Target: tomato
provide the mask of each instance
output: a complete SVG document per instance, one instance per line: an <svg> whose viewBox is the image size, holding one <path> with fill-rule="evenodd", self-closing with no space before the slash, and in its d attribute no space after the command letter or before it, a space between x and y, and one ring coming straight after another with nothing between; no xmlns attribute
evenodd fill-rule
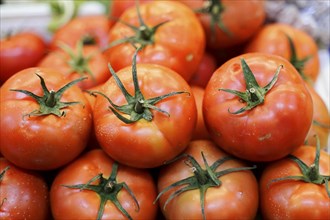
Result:
<svg viewBox="0 0 330 220"><path fill-rule="evenodd" d="M47 45L43 38L36 33L32 32L22 32L0 39L0 85L2 84L15 73L27 68L35 66L43 57L46 53Z"/></svg>
<svg viewBox="0 0 330 220"><path fill-rule="evenodd" d="M119 18L121 22L114 24L109 33L109 49L104 51L115 71L131 65L131 60L135 51L132 43L139 47L142 46L143 48L138 55L137 63L150 63L159 64L168 67L177 72L187 81L192 77L193 73L197 70L198 66L201 61L205 48L205 37L203 29L199 21L193 11L182 3L171 1L156 1L145 3L140 5L139 9L143 23L139 19L136 7L129 8ZM136 27L137 31L130 27L131 25Z"/></svg>
<svg viewBox="0 0 330 220"><path fill-rule="evenodd" d="M177 73L167 67L155 64L136 64L138 49L134 55L132 67L123 68L116 73L112 70L112 77L106 82L101 90L93 94L104 94L98 95L95 102L93 114L94 118L94 127L97 139L102 148L114 159L126 165L142 168L152 168L162 165L165 161L174 157L185 149L191 138L196 124L197 116L197 111L195 101L190 87L186 81Z"/></svg>
<svg viewBox="0 0 330 220"><path fill-rule="evenodd" d="M83 150L89 137L92 124L92 115L90 107L81 89L75 85L79 80L69 83L62 74L53 69L39 68L28 68L17 73L5 82L1 88L1 104L0 108L1 112L0 119L1 130L0 139L1 153L10 161L21 168L40 170L48 170L58 168L69 162L79 155ZM29 94L29 92L33 93L36 95Z"/></svg>
<svg viewBox="0 0 330 220"><path fill-rule="evenodd" d="M158 178L158 192L159 204L166 219L237 219L241 218L248 219L254 219L256 215L258 207L258 184L256 179L249 167L245 167L243 162L228 155L219 148L211 140L196 140L191 142L184 153L185 157L161 167ZM169 197L176 192L182 192L177 194L174 198ZM169 188L165 189L175 183L178 184ZM201 211L204 206L204 213Z"/></svg>
<svg viewBox="0 0 330 220"><path fill-rule="evenodd" d="M213 140L224 150L240 158L248 160L262 162L276 160L286 156L297 148L303 143L312 123L313 111L313 105L311 96L303 80L295 68L285 59L279 56L269 54L255 53L248 53L231 59L217 69L213 74L205 90L203 102L203 113L206 126Z"/></svg>
<svg viewBox="0 0 330 220"><path fill-rule="evenodd" d="M319 74L320 67L320 63L318 53L318 47L314 39L310 35L303 31L290 25L281 23L272 23L263 26L248 43L245 48L245 52L257 52L268 53L278 55L283 57L291 62L297 69L299 73L303 76L305 80L313 84L316 80ZM293 44L293 48L290 47L290 38Z"/></svg>
<svg viewBox="0 0 330 220"><path fill-rule="evenodd" d="M44 178L40 175L34 172L22 169L16 166L4 158L2 157L0 161L0 219L23 219L44 220L49 219L50 210L49 209L49 196L48 187Z"/></svg>
<svg viewBox="0 0 330 220"><path fill-rule="evenodd" d="M197 70L196 71L193 75L189 82L190 85L194 85L199 86L204 88L207 84L213 73L217 68L218 67L217 64L216 58L210 53L209 52L205 52L199 65Z"/></svg>
<svg viewBox="0 0 330 220"><path fill-rule="evenodd" d="M74 18L67 23L56 30L52 37L50 44L50 49L53 50L58 49L58 43L62 43L72 47L76 46L77 42L82 41L86 44L94 44L101 48L107 47L108 42L108 33L111 27L109 20L106 15L89 15L87 16L79 16Z"/></svg>
<svg viewBox="0 0 330 220"><path fill-rule="evenodd" d="M259 28L261 28L265 21L266 16L265 5L265 0L248 0L250 1L241 0L177 0L187 5L196 12L206 34L206 40L208 48L228 48L248 41Z"/></svg>
<svg viewBox="0 0 330 220"><path fill-rule="evenodd" d="M308 145L310 146L302 146L293 152L294 157L286 158L270 163L264 170L261 176L259 187L260 187L260 197L261 211L264 219L330 219L330 194L329 190L330 186L329 182L330 168L330 155L322 150L318 156L316 154L317 148L314 146ZM297 160L301 160L301 164L299 165ZM304 167L304 173L300 167L300 166ZM294 176L294 180L288 178ZM304 175L304 180L302 179Z"/></svg>
<svg viewBox="0 0 330 220"><path fill-rule="evenodd" d="M192 138L192 140L205 139L210 139L210 135L207 130L205 125L204 120L202 106L204 94L205 91L204 88L197 86L192 85L191 88L193 94L196 102L197 112L198 113L197 118L197 122Z"/></svg>
<svg viewBox="0 0 330 220"><path fill-rule="evenodd" d="M50 195L52 215L56 219L150 219L155 219L159 207L153 203L157 193L156 184L148 170L138 169L119 164L106 155L101 149L96 150L91 150L61 170L55 178L51 187ZM122 207L122 212L118 207Z"/></svg>
<svg viewBox="0 0 330 220"><path fill-rule="evenodd" d="M61 72L71 81L80 77L86 76L89 78L83 81L82 81L77 84L81 89L88 89L97 85L105 82L111 75L109 71L107 66L107 62L106 58L101 51L98 46L94 45L89 45L83 46L82 42L78 42L76 48L71 48L67 46L63 45L63 50L58 50L52 51L45 56L37 65L41 67L54 68Z"/></svg>
<svg viewBox="0 0 330 220"><path fill-rule="evenodd" d="M131 7L135 7L136 5L136 1L134 0L119 0L121 1L115 0L110 0L109 11L109 16L112 21L114 20L112 19L117 19L121 16L124 11ZM155 1L153 0L139 0L138 3L140 5L146 2L151 1Z"/></svg>
<svg viewBox="0 0 330 220"><path fill-rule="evenodd" d="M320 144L321 148L326 149L328 146L328 139L330 132L330 114L328 109L323 99L311 85L307 84L307 87L311 95L313 102L313 122L309 132L306 138L306 141L308 145L316 145L316 140L314 136L317 135L320 141Z"/></svg>

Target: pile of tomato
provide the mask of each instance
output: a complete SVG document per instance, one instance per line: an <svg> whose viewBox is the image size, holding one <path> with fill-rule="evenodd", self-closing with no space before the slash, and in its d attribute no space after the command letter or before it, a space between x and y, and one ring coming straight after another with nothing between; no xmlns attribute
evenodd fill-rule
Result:
<svg viewBox="0 0 330 220"><path fill-rule="evenodd" d="M108 15L89 15L75 17L56 30L48 43L35 32L20 32L1 40L0 58L1 90L0 109L1 139L0 150L0 219L239 219L330 219L330 156L327 151L330 123L330 115L324 101L314 88L320 69L317 42L306 33L290 25L267 22L264 1L194 0L159 1L145 0L135 1L112 1Z"/></svg>

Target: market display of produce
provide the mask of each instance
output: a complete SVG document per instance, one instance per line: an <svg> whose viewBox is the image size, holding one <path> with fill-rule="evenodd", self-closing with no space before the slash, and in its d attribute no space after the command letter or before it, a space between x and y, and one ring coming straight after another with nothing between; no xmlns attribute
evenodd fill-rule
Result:
<svg viewBox="0 0 330 220"><path fill-rule="evenodd" d="M64 219L204 219L330 219L330 66L330 2L325 0L311 1L285 0L133 0L66 1L60 0L13 0L0 3L1 40L0 45L0 219L29 219L33 220Z"/></svg>

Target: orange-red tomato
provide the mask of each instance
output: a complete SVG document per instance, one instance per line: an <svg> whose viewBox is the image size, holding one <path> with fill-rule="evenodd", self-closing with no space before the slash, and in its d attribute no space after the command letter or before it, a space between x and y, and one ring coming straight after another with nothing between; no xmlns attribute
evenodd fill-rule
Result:
<svg viewBox="0 0 330 220"><path fill-rule="evenodd" d="M58 43L62 43L72 47L76 46L77 42L82 41L86 44L94 44L102 48L106 47L108 43L108 33L111 27L111 23L109 21L108 17L104 15L90 15L86 16L79 16L74 18L67 23L63 26L57 29L53 35L50 44L50 49L54 50L59 48Z"/></svg>
<svg viewBox="0 0 330 220"><path fill-rule="evenodd" d="M248 0L250 1L242 0L177 0L187 5L194 10L195 10L203 26L206 36L206 40L208 48L228 48L248 41L259 28L261 28L264 23L266 17L265 4L265 0ZM198 9L204 8L202 12Z"/></svg>
<svg viewBox="0 0 330 220"><path fill-rule="evenodd" d="M287 155L304 143L305 138L311 126L313 114L313 105L311 96L303 80L295 68L285 59L276 55L257 53L248 53L231 59L217 69L211 78L205 90L203 102L203 113L206 126L213 140L224 150L238 157L249 160L256 161L270 161L279 159ZM252 75L244 76L243 69L252 71ZM236 90L242 97L236 95L224 90ZM248 84L245 78L249 78ZM275 77L277 73L277 81Z"/></svg>
<svg viewBox="0 0 330 220"><path fill-rule="evenodd" d="M196 140L191 142L184 153L193 156L205 173L201 172L203 176L204 183L196 181L190 185L195 186L201 184L198 186L207 188L205 195L205 219L254 219L256 215L258 207L258 184L256 179L251 170L242 170L225 174L215 178L220 181L220 186L207 186L214 183L206 173L206 166L201 155L202 151L209 166L212 166L217 160L226 158L228 155L220 149L211 140ZM165 202L173 192L182 189L189 184L174 187L160 196L159 201L160 208L166 219L203 219L201 208L201 194L203 190L198 187L181 193L168 202L166 207L164 207ZM162 167L158 176L158 193L175 182L188 178L195 178L196 167L187 156L172 163L166 165ZM222 164L213 171L220 172L228 169L245 167L246 165L242 161L232 158L220 164Z"/></svg>
<svg viewBox="0 0 330 220"><path fill-rule="evenodd" d="M189 82L190 85L194 85L199 86L205 88L214 71L218 68L216 59L213 54L212 54L209 52L205 52L199 65L197 70L196 71L193 75Z"/></svg>
<svg viewBox="0 0 330 220"><path fill-rule="evenodd" d="M309 132L306 138L307 145L316 146L316 140L315 135L317 135L320 141L320 147L326 149L328 146L328 139L330 132L330 114L328 109L323 99L311 85L307 84L307 87L311 95L313 102L313 122Z"/></svg>
<svg viewBox="0 0 330 220"><path fill-rule="evenodd" d="M47 47L46 43L41 36L36 33L32 32L22 32L0 39L0 85L2 84L15 73L20 71L26 68L33 67L41 60L46 53L46 49Z"/></svg>
<svg viewBox="0 0 330 220"><path fill-rule="evenodd" d="M197 112L197 122L192 138L192 140L209 139L211 138L210 135L207 130L205 125L204 120L202 106L204 94L205 91L204 88L197 86L192 85L191 88L193 94L196 102Z"/></svg>
<svg viewBox="0 0 330 220"><path fill-rule="evenodd" d="M137 63L150 63L159 64L170 68L180 74L187 81L191 78L193 74L197 69L205 50L205 35L201 23L191 9L185 5L181 3L173 1L156 1L145 3L140 5L139 9L144 25L141 24L135 7L130 8L123 13L119 19L122 21L114 24L109 33L109 41L110 45L119 40L130 39L125 43L121 43L106 50L105 53L114 69L116 71L131 65L131 61L136 49L130 44L133 43L137 46L145 45L143 49L139 52L137 59ZM136 31L123 22L138 27ZM160 25L158 28L154 29L156 25Z"/></svg>
<svg viewBox="0 0 330 220"><path fill-rule="evenodd" d="M61 95L57 92L70 82L62 74L53 69L41 68L28 68L17 73L5 82L1 88L0 92L0 124L1 128L0 139L1 153L10 161L21 168L40 170L48 170L58 168L69 162L79 155L84 149L88 140L92 124L92 113L89 104L80 88L75 85L69 87L65 90L60 91ZM18 91L12 91L12 89L27 90L40 97L38 101L30 96ZM58 109L64 102L79 102L73 105ZM42 115L41 112L45 113L45 110L56 110L59 115L51 114ZM42 77L47 88L48 92L43 91L41 81L36 74ZM60 99L56 101L54 106L54 99ZM46 99L44 94L48 94ZM57 95L52 94L56 92Z"/></svg>
<svg viewBox="0 0 330 220"><path fill-rule="evenodd" d="M318 47L314 39L310 35L303 31L290 25L281 23L269 23L271 24L264 25L254 36L248 43L245 48L245 52L259 52L273 54L281 56L290 61L293 55L290 46L288 38L289 36L291 38L295 49L296 54L296 58L299 60L308 59L302 64L298 64L297 66L300 71L299 71L305 78L305 80L310 80L311 84L315 82L319 74L320 68L320 63L318 53Z"/></svg>
<svg viewBox="0 0 330 220"><path fill-rule="evenodd" d="M105 82L111 75L107 65L107 60L97 45L86 45L81 48L68 48L66 50L55 50L48 53L38 64L39 67L53 68L62 73L65 77L71 81L81 77L88 77L86 80L82 81L77 84L81 89L88 89L92 87L96 86ZM68 49L71 51L66 51Z"/></svg>
<svg viewBox="0 0 330 220"><path fill-rule="evenodd" d="M158 210L158 206L153 204L157 193L156 185L153 178L148 170L138 169L119 164L116 172L114 174L115 161L113 160L100 149L96 149L88 152L61 170L55 178L52 184L50 192L51 209L54 219L96 219L101 206L101 200L105 198L107 199L103 205L104 209L100 219L127 219L127 217L117 208L113 202L119 202L123 208L129 215L133 219L155 219ZM95 192L86 187L82 189L65 187L80 184L88 184L89 181L102 173L102 179L95 180L89 183L95 188L101 185L103 180L108 182L104 187ZM136 199L136 202L126 188L122 186L123 182L127 185ZM112 174L115 178L111 179Z"/></svg>
<svg viewBox="0 0 330 220"><path fill-rule="evenodd" d="M144 116L147 112L151 111L152 115L149 119L142 118L132 123L126 124L115 115L109 108L110 105L107 99L98 95L95 102L93 114L94 118L94 127L98 142L108 155L121 163L135 167L146 168L150 168L160 166L167 160L171 159L184 150L191 139L196 123L197 117L197 113L195 101L189 85L179 74L168 68L160 65L152 64L137 64L137 72L138 84L145 100L141 102L137 100L140 104L145 103L147 99L151 99L160 96L173 92L185 91L186 93L175 95L162 100L154 105L154 106L168 113L156 111L152 108L134 106L131 113L117 112L123 117L128 118L139 115ZM113 75L103 86L101 90L114 104L119 106L126 105L128 102L116 82ZM119 78L126 89L131 96L135 97L135 90L132 77L132 68L128 67L116 72ZM138 112L143 109L142 113Z"/></svg>
<svg viewBox="0 0 330 220"><path fill-rule="evenodd" d="M0 219L23 219L46 220L50 218L49 201L49 193L47 184L44 178L38 173L19 168L3 157L0 160L0 175L1 173L0 182Z"/></svg>
<svg viewBox="0 0 330 220"><path fill-rule="evenodd" d="M270 163L264 170L261 176L259 187L260 189L260 207L263 219L313 219L330 219L330 200L329 195L326 190L327 187L330 188L330 183L316 184L295 179L291 180L273 181L278 178L284 178L290 176L302 176L303 174L296 162L288 158L283 159ZM298 158L308 166L315 166L316 147L309 145L307 146L301 146L291 154ZM319 160L319 174L328 176L329 181L330 169L330 155L321 149Z"/></svg>

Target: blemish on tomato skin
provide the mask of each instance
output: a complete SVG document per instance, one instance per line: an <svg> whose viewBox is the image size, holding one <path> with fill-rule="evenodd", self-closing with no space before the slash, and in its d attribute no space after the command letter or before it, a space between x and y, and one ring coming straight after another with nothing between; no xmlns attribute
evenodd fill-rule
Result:
<svg viewBox="0 0 330 220"><path fill-rule="evenodd" d="M188 61L188 62L192 61L194 57L193 54L188 54L186 57L186 61Z"/></svg>
<svg viewBox="0 0 330 220"><path fill-rule="evenodd" d="M263 141L267 139L270 139L272 135L270 134L272 133L269 133L263 136L258 137L259 142L260 141Z"/></svg>

